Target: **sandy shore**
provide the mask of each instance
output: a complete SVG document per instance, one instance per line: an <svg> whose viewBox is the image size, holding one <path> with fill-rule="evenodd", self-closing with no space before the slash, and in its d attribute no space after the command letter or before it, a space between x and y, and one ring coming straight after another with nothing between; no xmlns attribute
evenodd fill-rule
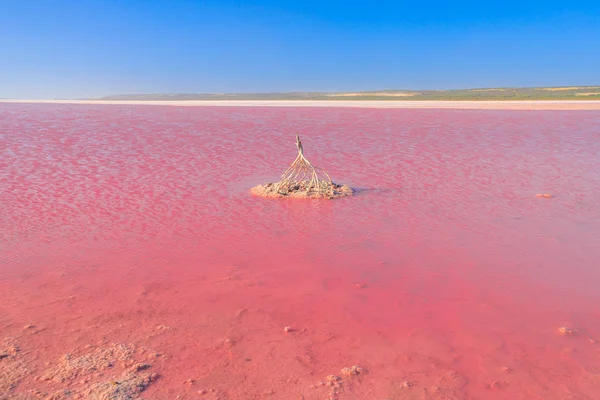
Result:
<svg viewBox="0 0 600 400"><path fill-rule="evenodd" d="M0 103L32 103L55 104L100 104L123 105L158 105L181 106L215 106L238 107L341 107L364 108L392 108L415 109L477 109L500 110L600 110L600 100L562 101L546 101L542 100L532 101L387 101L330 101L326 100L316 101L280 100L273 101L251 100L212 100L168 101L115 101L93 100L0 100Z"/></svg>

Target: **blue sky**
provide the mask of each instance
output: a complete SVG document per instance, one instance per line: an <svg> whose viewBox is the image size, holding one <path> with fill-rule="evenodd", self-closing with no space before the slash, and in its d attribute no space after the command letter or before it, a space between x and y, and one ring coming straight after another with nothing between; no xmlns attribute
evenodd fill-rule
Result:
<svg viewBox="0 0 600 400"><path fill-rule="evenodd" d="M590 85L600 85L600 1L382 1L289 1L95 0L0 0L0 98L73 98L125 93L151 93L309 91L344 91L386 89L442 89L476 87Z"/></svg>

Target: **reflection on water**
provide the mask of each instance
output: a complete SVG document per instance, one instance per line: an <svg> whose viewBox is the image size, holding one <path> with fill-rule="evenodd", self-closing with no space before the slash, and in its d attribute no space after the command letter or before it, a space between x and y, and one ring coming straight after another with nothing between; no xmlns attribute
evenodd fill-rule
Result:
<svg viewBox="0 0 600 400"><path fill-rule="evenodd" d="M406 399L591 399L600 397L600 343L599 271L600 249L600 113L592 111L490 111L177 107L3 104L0 113L0 342L21 349L0 363L0 373L10 371L14 385L0 385L0 395L16 393L100 390L94 384L126 372L127 362L147 362L157 375L142 394L148 399L205 398ZM247 189L282 173L295 156L294 133L303 134L307 156L339 181L363 189L355 197L329 201L279 201L251 197ZM72 373L42 375L60 368L63 354L85 354L91 347L109 361ZM340 370L357 364L366 371L346 377ZM576 330L571 336L558 333L563 325ZM342 378L328 385L325 378L332 373ZM536 197L536 193L552 193L551 199Z"/></svg>

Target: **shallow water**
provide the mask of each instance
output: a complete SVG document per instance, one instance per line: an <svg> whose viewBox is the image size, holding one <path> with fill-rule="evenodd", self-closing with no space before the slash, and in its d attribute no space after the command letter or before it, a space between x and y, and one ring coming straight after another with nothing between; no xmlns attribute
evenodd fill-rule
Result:
<svg viewBox="0 0 600 400"><path fill-rule="evenodd" d="M9 337L19 343L21 359L30 371L10 393L26 393L32 388L48 394L61 389L79 390L90 383L78 379L60 383L35 379L65 354L111 343L133 343L160 377L143 392L143 398L300 399L597 399L600 393L600 269L600 111L507 111L185 107L1 104L0 117L0 340ZM249 187L276 178L295 157L294 132L302 133L306 157L329 172L335 181L361 189L356 196L332 201L273 200L251 197ZM317 384L355 364L369 372L342 379L338 389ZM562 325L578 330L570 337L558 334ZM537 193L552 193L552 198L536 198ZM101 372L103 378L112 376L110 368Z"/></svg>

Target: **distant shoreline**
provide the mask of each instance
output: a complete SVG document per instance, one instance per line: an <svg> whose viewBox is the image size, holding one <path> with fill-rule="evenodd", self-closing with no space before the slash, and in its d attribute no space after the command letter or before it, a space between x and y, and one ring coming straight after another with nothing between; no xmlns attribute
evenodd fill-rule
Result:
<svg viewBox="0 0 600 400"><path fill-rule="evenodd" d="M317 107L340 108L375 108L398 109L469 109L492 110L600 110L600 100L491 100L473 101L469 100L459 101L435 101L419 100L415 101L399 100L334 100L202 100L167 101L139 100L18 100L0 99L0 103L43 104L77 104L100 105L147 105L170 106L221 107Z"/></svg>

